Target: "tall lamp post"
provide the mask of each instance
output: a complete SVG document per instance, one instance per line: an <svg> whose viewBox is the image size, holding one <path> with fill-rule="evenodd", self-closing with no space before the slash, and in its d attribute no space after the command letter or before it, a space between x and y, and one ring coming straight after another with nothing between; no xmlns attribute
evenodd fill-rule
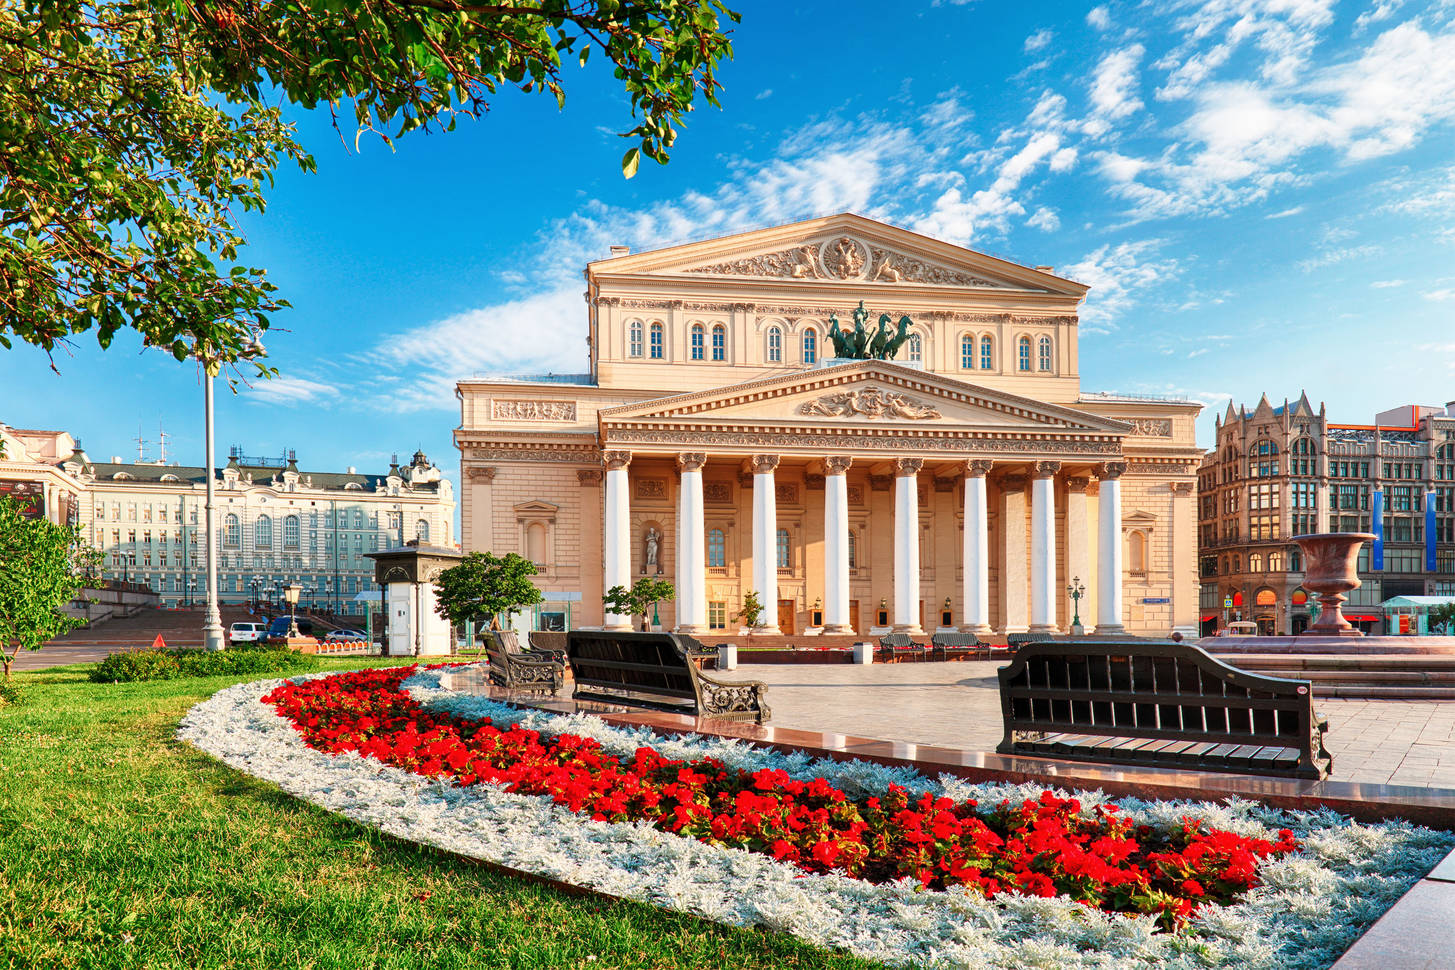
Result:
<svg viewBox="0 0 1455 970"><path fill-rule="evenodd" d="M298 638L300 634L297 624L296 610L302 588L298 583L291 583L283 587L283 592L285 600L288 605L290 616L290 627L288 635L291 638Z"/></svg>
<svg viewBox="0 0 1455 970"><path fill-rule="evenodd" d="M1067 589L1068 594L1073 601L1073 619L1070 633L1075 636L1083 635L1084 630L1079 617L1079 601L1085 593L1085 587L1078 576L1073 578Z"/></svg>
<svg viewBox="0 0 1455 970"><path fill-rule="evenodd" d="M206 471L205 524L207 535L206 551L207 563L206 589L207 599L203 631L204 649L219 651L225 647L218 597L218 583L217 538L215 518L214 407L213 379L220 372L222 361L215 353L209 354L198 346L194 353L203 368L205 425L205 461ZM262 343L250 335L245 341L240 355L241 359L263 356L265 352Z"/></svg>

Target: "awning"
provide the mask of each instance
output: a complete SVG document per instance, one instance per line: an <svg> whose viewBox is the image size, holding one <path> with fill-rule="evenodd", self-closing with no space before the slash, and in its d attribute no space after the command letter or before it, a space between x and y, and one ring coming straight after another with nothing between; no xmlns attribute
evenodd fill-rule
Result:
<svg viewBox="0 0 1455 970"><path fill-rule="evenodd" d="M1358 622L1377 622L1383 618L1381 616L1372 614L1351 614L1346 612L1342 614L1346 620Z"/></svg>
<svg viewBox="0 0 1455 970"><path fill-rule="evenodd" d="M1201 618L1201 622L1208 622L1217 619L1217 614L1204 614Z"/></svg>

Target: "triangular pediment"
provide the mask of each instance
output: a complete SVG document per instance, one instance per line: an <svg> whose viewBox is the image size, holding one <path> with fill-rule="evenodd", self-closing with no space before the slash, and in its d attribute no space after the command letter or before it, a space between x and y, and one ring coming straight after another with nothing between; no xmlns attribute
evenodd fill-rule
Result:
<svg viewBox="0 0 1455 970"><path fill-rule="evenodd" d="M1037 292L1079 298L1088 288L1042 269L1036 269L850 213L842 214L594 262L589 265L588 273L639 276L773 280L840 287L856 284L934 286Z"/></svg>
<svg viewBox="0 0 1455 970"><path fill-rule="evenodd" d="M831 428L859 427L866 431L891 429L938 431L954 428L985 431L1107 435L1125 435L1131 426L1123 422L1058 405L1053 405L886 361L870 360L841 364L716 389L640 402L599 412L603 428L631 426L688 426L711 422L714 426Z"/></svg>

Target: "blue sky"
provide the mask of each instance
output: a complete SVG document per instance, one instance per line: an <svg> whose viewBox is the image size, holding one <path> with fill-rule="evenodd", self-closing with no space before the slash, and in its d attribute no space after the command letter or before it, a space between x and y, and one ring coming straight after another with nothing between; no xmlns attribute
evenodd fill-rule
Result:
<svg viewBox="0 0 1455 970"><path fill-rule="evenodd" d="M467 374L585 370L583 264L619 242L641 250L846 209L1029 264L1047 264L1094 287L1081 315L1083 388L1185 395L1207 403L1200 439L1208 443L1215 408L1306 391L1338 420L1362 423L1387 406L1455 400L1455 16L1455 3L1220 0L1160 4L856 3L792 5L744 2L721 108L694 111L667 168L646 163L631 182L618 172L628 109L600 64L569 72L565 112L543 97L503 94L486 117L447 134L407 136L396 149L332 131L326 113L293 112L319 173L282 172L266 213L247 220L249 264L264 266L294 308L278 315L267 346L281 379L219 395L218 441L262 456L295 447L304 468L377 470L420 446L456 476L454 379ZM70 429L94 457L134 456L139 425L153 454L159 423L172 435L171 457L194 463L202 457L201 393L194 370L121 339L105 354L85 337L50 370L43 354L26 348L0 353L0 420L16 426Z"/></svg>

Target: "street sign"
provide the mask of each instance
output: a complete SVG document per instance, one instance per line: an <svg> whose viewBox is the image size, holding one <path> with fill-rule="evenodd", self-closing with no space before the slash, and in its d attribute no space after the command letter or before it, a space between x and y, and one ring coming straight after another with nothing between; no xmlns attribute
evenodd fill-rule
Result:
<svg viewBox="0 0 1455 970"><path fill-rule="evenodd" d="M1233 606L1233 600L1231 596L1225 596L1223 604L1223 609L1231 609Z"/></svg>
<svg viewBox="0 0 1455 970"><path fill-rule="evenodd" d="M1170 598L1164 597L1146 597L1142 598L1142 604L1166 604L1170 603Z"/></svg>

